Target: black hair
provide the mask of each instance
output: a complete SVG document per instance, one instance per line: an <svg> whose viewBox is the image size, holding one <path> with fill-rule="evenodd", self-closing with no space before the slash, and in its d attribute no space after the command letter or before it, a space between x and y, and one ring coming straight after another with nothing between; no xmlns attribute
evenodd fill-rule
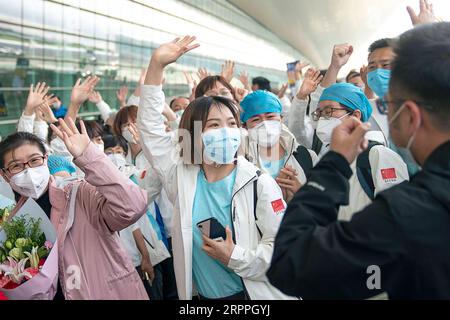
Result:
<svg viewBox="0 0 450 320"><path fill-rule="evenodd" d="M255 77L254 79L253 77L252 84L254 85L258 85L260 91L261 90L272 92L271 87L270 81L266 78L262 77Z"/></svg>
<svg viewBox="0 0 450 320"><path fill-rule="evenodd" d="M392 44L396 57L392 65L390 85L390 91L393 99L401 100L406 99L414 100L419 106L427 111L435 121L434 122L440 129L446 132L450 130L450 22L437 23L420 26L404 33Z"/></svg>
<svg viewBox="0 0 450 320"><path fill-rule="evenodd" d="M26 132L18 132L6 137L0 144L0 168L3 168L5 164L4 162L5 160L4 158L7 153L16 149L24 145L34 145L38 147L41 152L45 155L47 152L45 146L44 141L37 136L33 134Z"/></svg>
<svg viewBox="0 0 450 320"><path fill-rule="evenodd" d="M93 120L88 120L84 122L86 129L86 131L88 135L91 140L95 138L101 136L99 137L103 136L103 129L101 125L97 122ZM80 130L81 132L81 129L79 121L77 121L76 125L79 131Z"/></svg>
<svg viewBox="0 0 450 320"><path fill-rule="evenodd" d="M126 141L123 137L114 135L111 135L107 134L109 135L104 135L102 138L104 145L105 150L109 148L112 148L118 146L122 147L126 156L128 153L128 145Z"/></svg>
<svg viewBox="0 0 450 320"><path fill-rule="evenodd" d="M388 38L384 38L376 41L371 44L368 51L369 51L369 55L373 53L374 51L379 49L391 47L391 45L392 39Z"/></svg>

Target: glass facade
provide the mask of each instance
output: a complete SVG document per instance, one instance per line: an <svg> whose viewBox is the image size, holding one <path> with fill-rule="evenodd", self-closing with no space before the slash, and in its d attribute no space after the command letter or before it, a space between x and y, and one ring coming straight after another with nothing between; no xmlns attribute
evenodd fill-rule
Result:
<svg viewBox="0 0 450 320"><path fill-rule="evenodd" d="M236 72L247 70L251 77L262 75L267 77L276 84L285 81L285 63L302 58L301 54L277 37L272 33L225 0L63 0L0 0L0 135L5 136L15 130L17 120L23 109L30 84L45 80L52 88L52 92L58 95L66 106L69 101L71 87L77 79L94 73L102 78L98 88L104 98L112 107L116 106L116 90L123 84L128 85L131 93L143 67L147 66L152 50L160 44L180 35L189 34L197 36L201 47L181 59L167 70L165 91L168 97L187 93L187 87L182 70L195 72L200 65L214 72L220 72L223 61L227 59L236 61ZM87 117L96 115L97 111L94 105L87 103L82 107L81 115Z"/></svg>

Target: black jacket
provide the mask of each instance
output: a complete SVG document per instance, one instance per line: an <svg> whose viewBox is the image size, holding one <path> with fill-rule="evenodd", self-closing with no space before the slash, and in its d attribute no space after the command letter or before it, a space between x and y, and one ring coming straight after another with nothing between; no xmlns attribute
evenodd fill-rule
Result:
<svg viewBox="0 0 450 320"><path fill-rule="evenodd" d="M390 299L450 299L450 141L437 148L426 162L422 171L412 179L379 194L372 204L353 216L350 222L337 221L339 206L348 204L349 185L348 180L352 173L347 161L339 154L332 152L326 155L312 171L307 184L295 196L288 207L276 238L272 263L267 275L272 284L286 294L307 299L365 299L387 292ZM381 290L368 290L367 282L373 271L368 272L368 266L379 265L381 278Z"/></svg>

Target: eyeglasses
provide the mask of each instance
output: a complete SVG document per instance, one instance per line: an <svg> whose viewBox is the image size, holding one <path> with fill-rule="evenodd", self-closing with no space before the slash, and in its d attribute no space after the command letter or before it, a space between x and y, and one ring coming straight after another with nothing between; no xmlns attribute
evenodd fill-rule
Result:
<svg viewBox="0 0 450 320"><path fill-rule="evenodd" d="M340 110L349 112L347 109L343 108L324 107L315 111L311 114L314 121L318 121L321 118L330 119L333 115L334 111L338 111Z"/></svg>
<svg viewBox="0 0 450 320"><path fill-rule="evenodd" d="M25 170L27 165L30 168L34 168L42 166L44 164L46 157L44 156L37 156L24 163L15 163L9 166L8 168L4 169L4 171L8 171L11 174L17 174Z"/></svg>

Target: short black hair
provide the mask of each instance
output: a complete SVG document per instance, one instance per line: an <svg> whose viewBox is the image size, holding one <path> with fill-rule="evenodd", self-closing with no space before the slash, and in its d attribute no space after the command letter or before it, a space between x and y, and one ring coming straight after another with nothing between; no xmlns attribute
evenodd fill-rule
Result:
<svg viewBox="0 0 450 320"><path fill-rule="evenodd" d="M109 148L112 148L118 146L122 147L126 156L128 153L128 145L126 141L123 137L114 135L111 135L107 134L109 135L104 135L102 138L104 145L105 150Z"/></svg>
<svg viewBox="0 0 450 320"><path fill-rule="evenodd" d="M414 100L419 106L427 111L432 117L436 126L445 132L450 130L450 22L437 23L420 26L404 33L393 43L393 47L396 57L392 65L390 87L390 91L392 98L397 100L408 99Z"/></svg>
<svg viewBox="0 0 450 320"><path fill-rule="evenodd" d="M379 49L391 47L391 45L392 39L388 38L382 38L384 39L380 39L372 43L369 48L369 55L373 53L374 51Z"/></svg>
<svg viewBox="0 0 450 320"><path fill-rule="evenodd" d="M99 137L103 136L103 129L101 125L96 121L92 120L86 120L84 122L87 134L91 140L95 138L101 136ZM79 131L81 131L80 123L81 122L77 121L76 125Z"/></svg>
<svg viewBox="0 0 450 320"><path fill-rule="evenodd" d="M25 132L17 132L7 137L2 141L0 143L0 168L4 168L5 162L4 164L5 159L4 158L7 153L16 149L24 145L34 145L38 147L41 152L45 155L47 153L44 141L37 136L31 133Z"/></svg>
<svg viewBox="0 0 450 320"><path fill-rule="evenodd" d="M271 85L270 81L266 78L262 77L255 77L254 79L253 77L252 84L254 85L258 85L260 91L261 90L267 91L271 92Z"/></svg>

